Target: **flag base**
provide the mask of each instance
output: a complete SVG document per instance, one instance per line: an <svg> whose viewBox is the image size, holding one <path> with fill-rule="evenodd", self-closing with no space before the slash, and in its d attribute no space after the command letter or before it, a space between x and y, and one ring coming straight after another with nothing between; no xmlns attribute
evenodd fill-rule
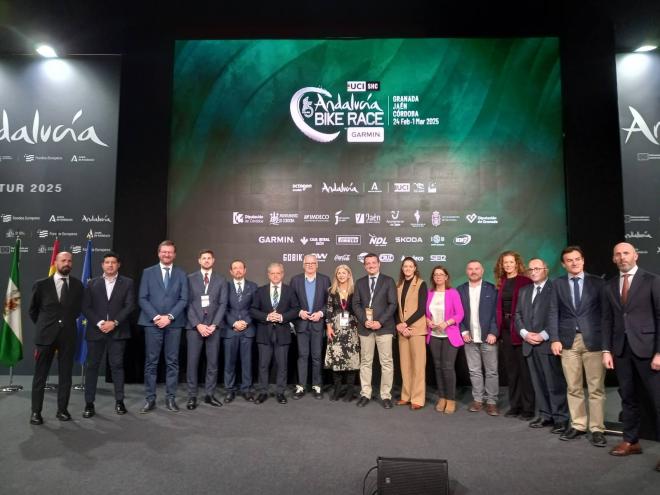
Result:
<svg viewBox="0 0 660 495"><path fill-rule="evenodd" d="M22 385L15 385L9 384L11 385L7 385L0 388L0 392L7 393L13 393L24 389Z"/></svg>

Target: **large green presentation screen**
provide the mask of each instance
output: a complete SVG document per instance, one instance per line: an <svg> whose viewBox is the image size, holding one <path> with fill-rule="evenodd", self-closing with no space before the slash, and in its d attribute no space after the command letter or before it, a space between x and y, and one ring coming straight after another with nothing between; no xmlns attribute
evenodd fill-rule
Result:
<svg viewBox="0 0 660 495"><path fill-rule="evenodd" d="M179 262L193 270L199 248L213 248L223 270L233 258L245 259L252 279L263 282L266 265L272 261L284 262L288 276L300 271L305 253L317 253L321 270L331 275L336 264L347 263L361 276L361 258L367 251L379 254L384 272L397 275L402 256L414 256L425 279L434 265L443 264L460 281L467 260L482 259L489 279L498 252L514 248L526 258L542 256L556 269L558 253L566 242L566 207L562 148L560 58L558 38L462 39L185 40L176 42L173 84L172 144L169 170L168 235L177 242Z"/></svg>

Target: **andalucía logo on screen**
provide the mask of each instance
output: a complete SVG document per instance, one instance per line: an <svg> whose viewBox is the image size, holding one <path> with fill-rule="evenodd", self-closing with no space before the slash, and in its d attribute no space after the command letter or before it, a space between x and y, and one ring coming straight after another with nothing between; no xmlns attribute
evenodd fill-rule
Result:
<svg viewBox="0 0 660 495"><path fill-rule="evenodd" d="M297 128L306 136L315 141L323 143L332 142L340 136L342 130L346 129L346 141L351 142L384 142L384 112L373 92L380 90L380 82L354 81L347 81L346 91L352 93L348 97L338 93L334 95L328 90L318 87L304 87L295 92L290 101L290 114Z"/></svg>

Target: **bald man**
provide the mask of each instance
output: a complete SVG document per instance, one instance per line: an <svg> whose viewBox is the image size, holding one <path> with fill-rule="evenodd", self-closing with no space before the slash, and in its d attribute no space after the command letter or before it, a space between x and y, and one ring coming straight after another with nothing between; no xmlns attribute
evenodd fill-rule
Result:
<svg viewBox="0 0 660 495"><path fill-rule="evenodd" d="M624 242L616 245L613 250L613 261L617 266L619 274L608 281L602 293L602 309L603 364L606 368L615 370L619 383L623 415L623 440L610 451L611 456L625 456L642 453L638 437L640 422L640 402L637 390L641 387L645 388L654 404L656 420L656 441L660 432L660 276L643 270L637 266L638 255L633 245Z"/></svg>

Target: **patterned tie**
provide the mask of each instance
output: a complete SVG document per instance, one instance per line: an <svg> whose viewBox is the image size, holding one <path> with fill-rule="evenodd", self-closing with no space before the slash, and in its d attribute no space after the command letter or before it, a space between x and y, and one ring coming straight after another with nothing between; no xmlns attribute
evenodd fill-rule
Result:
<svg viewBox="0 0 660 495"><path fill-rule="evenodd" d="M624 274L623 277L623 282L621 294L621 303L625 305L627 302L629 287L629 280L630 274Z"/></svg>
<svg viewBox="0 0 660 495"><path fill-rule="evenodd" d="M278 304L279 300L278 288L275 284L273 287L272 304L273 308L276 308Z"/></svg>
<svg viewBox="0 0 660 495"><path fill-rule="evenodd" d="M370 292L373 293L375 289L376 279L376 277L370 277Z"/></svg>
<svg viewBox="0 0 660 495"><path fill-rule="evenodd" d="M65 304L67 300L69 291L68 278L63 276L62 280L62 284L60 294L60 302L61 304Z"/></svg>
<svg viewBox="0 0 660 495"><path fill-rule="evenodd" d="M243 301L242 300L243 293L242 286L241 282L238 282L237 285L236 293L238 301L239 302Z"/></svg>
<svg viewBox="0 0 660 495"><path fill-rule="evenodd" d="M541 286L537 286L532 300L532 304L534 307L536 303L539 295L541 294Z"/></svg>
<svg viewBox="0 0 660 495"><path fill-rule="evenodd" d="M163 281L165 289L167 289L170 282L170 267L164 267L165 273L164 279Z"/></svg>
<svg viewBox="0 0 660 495"><path fill-rule="evenodd" d="M209 278L208 273L209 272L205 273L204 278L204 285L207 286L209 285Z"/></svg>
<svg viewBox="0 0 660 495"><path fill-rule="evenodd" d="M580 305L581 301L579 286L579 277L574 277L571 279L573 282L573 295L574 309L578 309Z"/></svg>

